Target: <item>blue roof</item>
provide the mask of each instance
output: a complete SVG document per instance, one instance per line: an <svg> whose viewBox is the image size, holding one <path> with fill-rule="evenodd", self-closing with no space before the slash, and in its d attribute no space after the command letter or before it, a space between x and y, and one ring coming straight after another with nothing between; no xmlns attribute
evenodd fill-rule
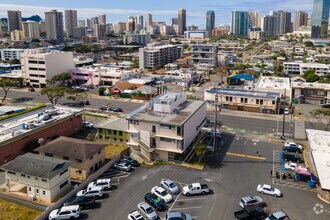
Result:
<svg viewBox="0 0 330 220"><path fill-rule="evenodd" d="M229 78L237 79L241 79L253 81L254 79L254 77L246 74L237 74Z"/></svg>

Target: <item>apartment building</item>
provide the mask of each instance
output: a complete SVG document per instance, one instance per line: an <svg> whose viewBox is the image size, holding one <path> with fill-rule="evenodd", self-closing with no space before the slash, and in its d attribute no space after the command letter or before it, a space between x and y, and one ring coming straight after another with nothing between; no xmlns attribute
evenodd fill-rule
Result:
<svg viewBox="0 0 330 220"><path fill-rule="evenodd" d="M297 82L293 82L291 83L292 91L292 99L294 103L305 103L317 105L330 104L330 86L329 84L321 83L317 83Z"/></svg>
<svg viewBox="0 0 330 220"><path fill-rule="evenodd" d="M25 49L13 48L8 48L4 49L0 49L0 56L1 60L5 61L14 60L20 60L20 56L21 54L24 50Z"/></svg>
<svg viewBox="0 0 330 220"><path fill-rule="evenodd" d="M111 86L116 84L116 82L117 82L133 78L133 77L138 73L130 70L123 70L119 68L115 68L102 66L94 67L91 66L87 67L82 67L75 69L70 70L71 77L72 81L78 84L102 85L104 85Z"/></svg>
<svg viewBox="0 0 330 220"><path fill-rule="evenodd" d="M150 39L150 34L132 34L126 33L128 34L123 35L123 43L127 45L132 44L130 43L135 43L141 45L147 45L149 42L151 38Z"/></svg>
<svg viewBox="0 0 330 220"><path fill-rule="evenodd" d="M12 185L19 184L23 186L22 192L26 191L26 198L48 203L54 202L57 199L70 188L71 184L70 175L70 167L72 162L31 153L27 153L18 157L12 161L0 167L0 169L5 171L5 176L9 192Z"/></svg>
<svg viewBox="0 0 330 220"><path fill-rule="evenodd" d="M124 118L111 118L107 120L99 123L100 124L94 125L97 130L97 132L96 137L100 140L108 141L116 145L126 146L126 144L128 141L128 132L127 134L128 126L128 121Z"/></svg>
<svg viewBox="0 0 330 220"><path fill-rule="evenodd" d="M100 168L104 164L105 158L105 150L106 144L101 144L94 142L62 136L34 150L40 155L71 161L73 162L71 168L71 179L76 180L83 180L87 178L91 174Z"/></svg>
<svg viewBox="0 0 330 220"><path fill-rule="evenodd" d="M193 48L192 52L193 58L193 62L196 64L209 64L213 67L216 67L218 64L218 49L217 45L207 44L193 44L192 47Z"/></svg>
<svg viewBox="0 0 330 220"><path fill-rule="evenodd" d="M47 51L40 49L33 49L29 50L25 50L21 55L22 74L24 79L26 80L27 85L37 88L42 88L46 86L46 80L51 79L53 76L63 72L68 72L69 70L74 68L73 56L72 52L51 51Z"/></svg>
<svg viewBox="0 0 330 220"><path fill-rule="evenodd" d="M147 47L141 48L139 50L139 67L140 69L153 68L158 68L162 67L167 64L173 62L177 59L182 57L183 49L181 46L173 45L166 45L148 44Z"/></svg>
<svg viewBox="0 0 330 220"><path fill-rule="evenodd" d="M323 77L325 74L330 73L330 65L319 63L312 63L294 62L285 62L283 64L284 66L284 70L286 74L298 74L303 75L305 71L310 70L314 70L316 74L320 76L321 77Z"/></svg>
<svg viewBox="0 0 330 220"><path fill-rule="evenodd" d="M164 93L151 100L145 105L131 113L127 116L128 124L129 140L127 144L130 148L132 158L133 157L139 157L147 161L162 160L169 160L177 155L185 155L191 151L191 145L201 132L201 129L206 121L206 102L202 101L195 101L187 100L185 93Z"/></svg>
<svg viewBox="0 0 330 220"><path fill-rule="evenodd" d="M302 63L294 62L283 62L284 70L284 71L286 75L295 74L300 74L300 64Z"/></svg>
<svg viewBox="0 0 330 220"><path fill-rule="evenodd" d="M214 103L216 102L224 109L236 110L252 112L259 112L276 114L279 112L278 105L280 104L281 94L276 92L262 91L249 90L230 88L213 88L204 90L204 100L210 103Z"/></svg>
<svg viewBox="0 0 330 220"><path fill-rule="evenodd" d="M198 38L202 39L206 38L207 33L205 33L207 32L202 30L198 31L199 30L195 31L185 31L184 34L184 38Z"/></svg>

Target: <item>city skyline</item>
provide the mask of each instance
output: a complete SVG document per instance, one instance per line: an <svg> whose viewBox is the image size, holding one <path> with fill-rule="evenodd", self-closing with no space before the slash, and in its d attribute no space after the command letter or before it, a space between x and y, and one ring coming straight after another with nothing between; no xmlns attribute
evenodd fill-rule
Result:
<svg viewBox="0 0 330 220"><path fill-rule="evenodd" d="M169 22L171 18L177 16L177 9L182 8L187 9L187 25L195 24L205 29L205 14L207 10L215 10L215 26L222 24L230 24L230 12L234 10L255 11L260 11L261 15L269 14L269 11L276 10L287 10L293 12L301 10L311 13L313 5L313 0L292 0L288 1L282 0L233 0L229 3L220 2L215 0L195 1L183 0L179 2L171 0L155 4L151 4L150 0L141 0L138 4L134 1L130 0L126 0L125 2L99 1L99 5L96 5L95 2L83 2L75 0L69 1L60 0L55 2L46 2L38 0L32 0L23 4L22 1L16 0L11 1L3 0L0 6L0 17L7 17L7 10L18 10L22 11L22 18L36 14L44 18L44 12L49 11L54 9L63 12L68 9L77 10L78 19L85 19L102 14L106 14L108 22L113 23L121 21L126 21L128 16L134 16L141 15L146 16L147 13L152 13L154 20ZM292 19L294 19L294 12L293 14Z"/></svg>

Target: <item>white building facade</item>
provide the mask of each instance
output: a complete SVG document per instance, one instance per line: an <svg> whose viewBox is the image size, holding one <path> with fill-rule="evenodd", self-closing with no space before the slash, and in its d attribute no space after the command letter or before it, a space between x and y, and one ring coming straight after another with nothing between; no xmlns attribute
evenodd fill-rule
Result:
<svg viewBox="0 0 330 220"><path fill-rule="evenodd" d="M24 50L25 49L12 48L9 48L5 49L0 49L0 54L1 60L5 61L12 60L20 60L20 56L21 54Z"/></svg>

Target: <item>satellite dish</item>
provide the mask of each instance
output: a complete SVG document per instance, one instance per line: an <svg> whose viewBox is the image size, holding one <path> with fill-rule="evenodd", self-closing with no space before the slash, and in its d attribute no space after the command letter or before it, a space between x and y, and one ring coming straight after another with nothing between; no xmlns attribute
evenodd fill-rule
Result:
<svg viewBox="0 0 330 220"><path fill-rule="evenodd" d="M41 145L44 141L43 137L42 139L41 137L39 140L38 138L38 143Z"/></svg>

